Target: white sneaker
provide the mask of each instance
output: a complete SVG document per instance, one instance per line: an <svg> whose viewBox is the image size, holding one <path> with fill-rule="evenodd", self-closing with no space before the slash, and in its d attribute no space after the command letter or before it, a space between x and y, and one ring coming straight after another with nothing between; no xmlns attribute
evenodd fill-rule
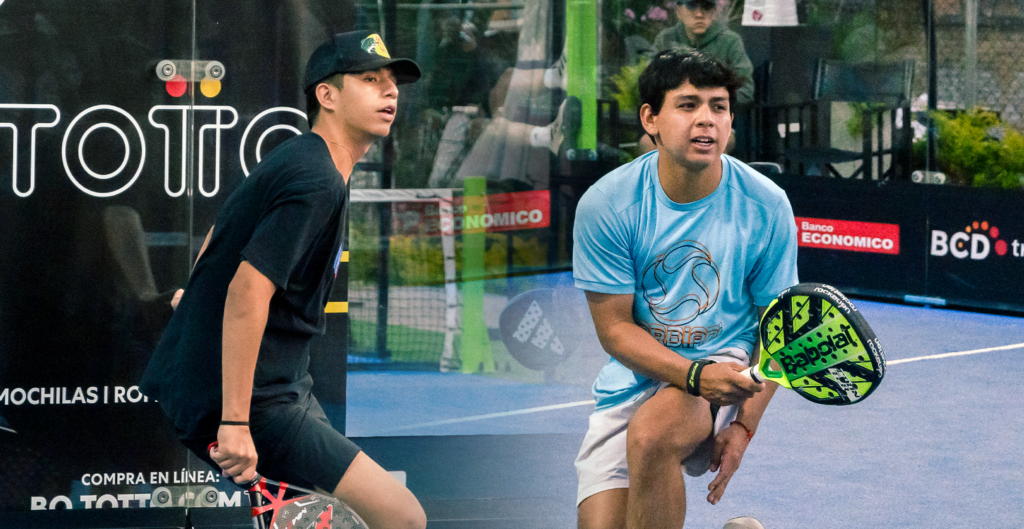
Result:
<svg viewBox="0 0 1024 529"><path fill-rule="evenodd" d="M727 521L723 529L765 529L763 525L757 520L751 517L736 517L738 518L733 518Z"/></svg>
<svg viewBox="0 0 1024 529"><path fill-rule="evenodd" d="M552 67L545 70L543 77L543 82L546 87L551 89L560 88L563 90L567 90L567 81L565 73L566 63L565 53L563 51L558 60Z"/></svg>

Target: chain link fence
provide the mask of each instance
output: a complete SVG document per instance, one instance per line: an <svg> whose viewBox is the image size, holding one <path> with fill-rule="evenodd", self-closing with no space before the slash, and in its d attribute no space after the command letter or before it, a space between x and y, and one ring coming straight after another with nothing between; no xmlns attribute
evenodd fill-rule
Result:
<svg viewBox="0 0 1024 529"><path fill-rule="evenodd" d="M942 109L965 109L973 101L976 106L997 113L1004 122L1024 132L1024 0L935 0L936 23L938 107ZM976 5L976 32L972 30L970 8ZM976 52L976 64L971 60ZM977 39L970 38L973 33Z"/></svg>

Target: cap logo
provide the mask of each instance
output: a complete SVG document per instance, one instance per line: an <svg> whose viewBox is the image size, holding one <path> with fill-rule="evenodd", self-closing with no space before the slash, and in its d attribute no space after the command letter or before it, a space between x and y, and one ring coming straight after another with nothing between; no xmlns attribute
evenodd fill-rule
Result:
<svg viewBox="0 0 1024 529"><path fill-rule="evenodd" d="M390 56L381 37L377 34L372 34L363 40L360 45L362 49L368 53L373 54L390 59Z"/></svg>

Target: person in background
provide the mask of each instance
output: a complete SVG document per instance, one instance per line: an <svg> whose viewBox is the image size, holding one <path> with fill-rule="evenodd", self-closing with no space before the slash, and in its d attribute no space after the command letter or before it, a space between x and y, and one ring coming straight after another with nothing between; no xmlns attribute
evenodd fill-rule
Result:
<svg viewBox="0 0 1024 529"><path fill-rule="evenodd" d="M729 29L719 18L718 8L714 0L688 0L677 2L675 13L680 22L674 26L662 30L656 37L653 44L655 53L675 48L688 47L712 57L726 66L743 78L745 84L736 92L736 105L744 105L752 102L754 93L753 70L752 62L747 54L741 37L735 32Z"/></svg>
<svg viewBox="0 0 1024 529"><path fill-rule="evenodd" d="M705 54L727 66L743 79L743 85L736 91L736 105L740 108L752 102L754 94L753 68L751 60L747 54L741 37L720 20L718 7L715 0L687 0L676 2L675 14L680 23L663 30L656 36L653 44L652 55L671 49L688 48ZM655 148L649 137L644 135L639 139L640 153L647 153ZM734 128L725 151L728 155L735 149L737 131Z"/></svg>

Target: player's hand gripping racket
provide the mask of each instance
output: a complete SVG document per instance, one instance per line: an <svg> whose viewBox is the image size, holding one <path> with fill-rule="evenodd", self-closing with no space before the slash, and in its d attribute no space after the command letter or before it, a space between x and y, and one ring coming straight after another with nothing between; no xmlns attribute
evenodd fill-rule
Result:
<svg viewBox="0 0 1024 529"><path fill-rule="evenodd" d="M769 380L791 389L812 402L831 405L846 405L861 401L877 388L884 376L885 364L882 348L870 327L851 302L833 286L815 283L801 283L782 292L765 310L759 325L762 352L758 363L745 371L755 382Z"/></svg>
<svg viewBox="0 0 1024 529"><path fill-rule="evenodd" d="M334 497L296 486L268 479L256 473L251 480L238 486L245 488L250 502L254 529L369 529L357 513ZM219 443L215 442L209 446L208 451L212 451Z"/></svg>

